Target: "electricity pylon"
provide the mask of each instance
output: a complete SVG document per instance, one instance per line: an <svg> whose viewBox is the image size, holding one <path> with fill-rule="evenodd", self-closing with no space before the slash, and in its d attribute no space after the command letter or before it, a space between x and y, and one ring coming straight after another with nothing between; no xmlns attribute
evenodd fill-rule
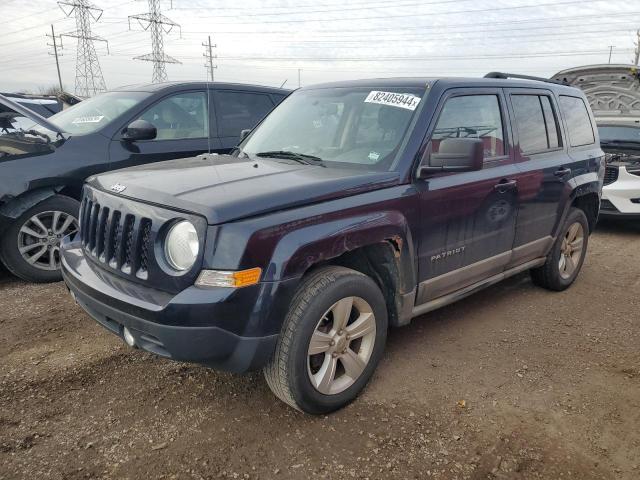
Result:
<svg viewBox="0 0 640 480"><path fill-rule="evenodd" d="M176 64L182 63L176 59L164 53L164 33L168 34L174 27L181 28L178 24L160 13L160 0L148 0L149 8L149 13L129 16L129 27L131 30L131 20L137 20L140 25L145 31L150 29L152 44L152 53L135 57L133 59L153 62L153 68L152 83L158 83L168 81L165 64L169 63Z"/></svg>
<svg viewBox="0 0 640 480"><path fill-rule="evenodd" d="M106 42L108 51L108 42L103 38L91 34L91 20L97 22L102 15L102 9L97 8L87 0L74 0L72 1L59 1L58 4L63 12L69 17L74 14L76 22L76 31L60 34L64 36L77 38L77 51L75 85L75 93L82 97L88 97L100 92L106 91L106 86L93 41Z"/></svg>

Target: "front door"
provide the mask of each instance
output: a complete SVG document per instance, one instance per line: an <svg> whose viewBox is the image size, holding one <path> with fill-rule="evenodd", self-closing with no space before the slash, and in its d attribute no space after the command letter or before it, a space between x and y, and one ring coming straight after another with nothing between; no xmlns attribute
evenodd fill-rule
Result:
<svg viewBox="0 0 640 480"><path fill-rule="evenodd" d="M422 228L419 246L419 275L420 281L416 304L422 304L502 272L509 261L513 244L517 214L517 195L516 168L513 164L506 119L506 106L501 89L456 89L448 93L440 104L437 120L430 139L430 152L438 152L441 144L449 137L479 138L484 142L484 167L478 171L458 173L441 173L420 181Z"/></svg>
<svg viewBox="0 0 640 480"><path fill-rule="evenodd" d="M143 119L154 125L158 131L155 139L134 142L122 140L120 132L115 136L110 145L110 157L111 169L117 169L137 165L166 160L191 157L218 149L217 139L211 138L209 127L210 121L209 96L206 90L193 91L176 93L163 98L149 107L135 119ZM127 125L123 125L122 131Z"/></svg>

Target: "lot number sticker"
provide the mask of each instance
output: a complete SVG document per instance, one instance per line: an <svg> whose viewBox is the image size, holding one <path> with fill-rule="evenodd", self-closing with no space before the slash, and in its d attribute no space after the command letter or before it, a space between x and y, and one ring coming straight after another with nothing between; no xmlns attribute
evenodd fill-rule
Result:
<svg viewBox="0 0 640 480"><path fill-rule="evenodd" d="M416 109L420 101L420 98L414 95L380 91L371 91L363 102L368 103L372 103L397 107L407 109L412 111Z"/></svg>
<svg viewBox="0 0 640 480"><path fill-rule="evenodd" d="M78 117L72 121L73 124L94 123L99 123L104 117L104 115L99 115L97 116L90 116Z"/></svg>

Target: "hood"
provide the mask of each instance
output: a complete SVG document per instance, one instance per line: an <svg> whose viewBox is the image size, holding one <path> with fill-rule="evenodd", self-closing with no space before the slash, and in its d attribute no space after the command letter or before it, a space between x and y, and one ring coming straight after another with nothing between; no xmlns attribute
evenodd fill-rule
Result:
<svg viewBox="0 0 640 480"><path fill-rule="evenodd" d="M61 135L65 134L55 125L45 118L33 111L13 101L2 95L0 95L0 116L10 116L16 113L27 118L32 121L48 129Z"/></svg>
<svg viewBox="0 0 640 480"><path fill-rule="evenodd" d="M207 218L209 224L219 224L247 217L352 195L397 184L400 176L395 172L364 172L353 169L304 165L266 159L252 160L223 155L202 155L194 158L167 161L115 171L93 177L88 180L89 185L113 194L171 208L200 214Z"/></svg>

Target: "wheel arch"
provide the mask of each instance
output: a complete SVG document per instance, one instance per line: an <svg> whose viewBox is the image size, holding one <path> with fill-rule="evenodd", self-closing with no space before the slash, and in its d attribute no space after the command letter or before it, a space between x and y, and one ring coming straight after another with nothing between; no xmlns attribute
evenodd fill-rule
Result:
<svg viewBox="0 0 640 480"><path fill-rule="evenodd" d="M0 208L0 215L12 219L16 219L26 211L35 205L52 196L57 194L63 187L44 187L30 190L4 203Z"/></svg>
<svg viewBox="0 0 640 480"><path fill-rule="evenodd" d="M583 211L587 217L589 226L590 234L594 231L597 220L599 215L602 186L597 173L593 172L570 179L573 188L564 206L562 213L558 218L554 230L554 239L558 235L572 207L577 208Z"/></svg>
<svg viewBox="0 0 640 480"><path fill-rule="evenodd" d="M351 219L314 226L313 231L298 230L282 239L275 252L272 261L278 263L286 258L281 273L283 277L301 277L323 266L331 265L344 266L368 275L377 283L384 295L388 311L390 325L397 326L409 324L415 299L416 271L412 237L406 221L399 212L378 212L366 218ZM293 251L289 250L290 245L297 245Z"/></svg>
<svg viewBox="0 0 640 480"><path fill-rule="evenodd" d="M572 207L582 210L587 218L590 234L594 231L598 218L600 206L600 196L595 192L588 192L574 198L571 204Z"/></svg>

